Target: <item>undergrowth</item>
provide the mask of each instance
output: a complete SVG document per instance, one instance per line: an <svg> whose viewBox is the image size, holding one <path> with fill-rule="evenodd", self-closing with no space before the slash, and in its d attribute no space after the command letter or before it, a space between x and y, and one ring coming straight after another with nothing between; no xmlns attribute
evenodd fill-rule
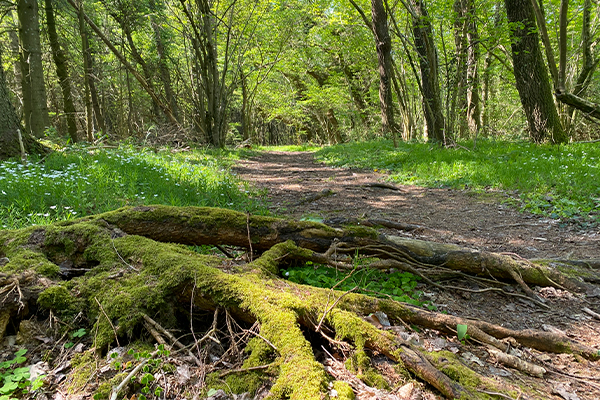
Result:
<svg viewBox="0 0 600 400"><path fill-rule="evenodd" d="M597 143L578 143L558 146L538 145L527 142L480 140L474 146L473 141L463 142L452 148L443 148L428 143L402 142L395 149L390 141L376 141L344 144L323 148L315 153L316 159L333 166L370 169L389 173L392 181L404 184L411 184L437 188L467 189L476 191L491 190L501 190L507 192L518 201L519 206L524 210L558 219L579 221L584 224L600 224L600 148Z"/></svg>
<svg viewBox="0 0 600 400"><path fill-rule="evenodd" d="M421 278L411 273L398 271L386 272L366 267L357 266L351 271L342 271L322 265L308 262L305 265L282 270L283 276L293 282L323 288L333 288L343 292L352 290L355 292L377 297L389 298L398 301L420 306L427 304L418 299L422 293L416 289Z"/></svg>
<svg viewBox="0 0 600 400"><path fill-rule="evenodd" d="M160 204L179 206L215 206L262 214L267 211L246 183L240 181L230 173L228 168L232 161L230 156L216 152L197 150L176 153L129 146L122 146L116 149L98 149L82 147L73 147L64 151L54 152L41 162L30 161L26 164L10 161L0 162L0 229L15 229L27 226L48 224L56 221L71 219L112 210L127 205Z"/></svg>

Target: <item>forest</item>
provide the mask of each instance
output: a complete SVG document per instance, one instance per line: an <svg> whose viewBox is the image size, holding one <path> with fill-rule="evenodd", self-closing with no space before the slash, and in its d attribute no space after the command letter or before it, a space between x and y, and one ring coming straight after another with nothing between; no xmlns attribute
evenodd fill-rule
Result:
<svg viewBox="0 0 600 400"><path fill-rule="evenodd" d="M8 0L0 2L0 373L0 400L319 399L369 400L498 399L600 399L600 252L600 71L600 1L504 0L177 0Z"/></svg>
<svg viewBox="0 0 600 400"><path fill-rule="evenodd" d="M11 102L27 133L36 138L59 136L71 140L92 142L101 138L201 143L219 147L248 140L261 145L313 143L328 144L385 137L394 140L431 140L448 146L459 140L487 137L527 137L536 142L562 143L597 139L598 103L598 5L592 1L531 2L526 0L488 1L320 1L157 1L22 1L2 3L2 62L4 73L2 103ZM2 156L14 141L4 133Z"/></svg>

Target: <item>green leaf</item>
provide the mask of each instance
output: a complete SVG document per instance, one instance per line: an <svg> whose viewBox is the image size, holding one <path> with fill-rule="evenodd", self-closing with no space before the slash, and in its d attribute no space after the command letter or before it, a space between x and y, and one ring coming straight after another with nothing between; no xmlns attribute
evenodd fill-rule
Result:
<svg viewBox="0 0 600 400"><path fill-rule="evenodd" d="M72 335L72 337L77 338L79 338L85 336L87 332L86 331L84 328L80 328L79 330L75 331Z"/></svg>
<svg viewBox="0 0 600 400"><path fill-rule="evenodd" d="M68 342L64 344L64 348L68 349L73 347L74 345L74 343L72 342Z"/></svg>
<svg viewBox="0 0 600 400"><path fill-rule="evenodd" d="M465 337L467 333L467 330L468 326L463 324L457 324L457 335L458 339L462 341Z"/></svg>
<svg viewBox="0 0 600 400"><path fill-rule="evenodd" d="M22 356L27 353L28 350L26 348L22 348L20 349L16 352L15 353L15 357L19 357Z"/></svg>
<svg viewBox="0 0 600 400"><path fill-rule="evenodd" d="M207 397L209 397L215 395L217 392L217 390L213 388L211 388L207 393Z"/></svg>
<svg viewBox="0 0 600 400"><path fill-rule="evenodd" d="M10 381L8 382L4 381L6 382L0 389L0 393L5 394L10 394L15 390L18 388L18 384L19 383Z"/></svg>
<svg viewBox="0 0 600 400"><path fill-rule="evenodd" d="M41 388L44 384L44 380L46 376L47 375L41 375L35 379L31 384L31 390L34 391L35 391Z"/></svg>

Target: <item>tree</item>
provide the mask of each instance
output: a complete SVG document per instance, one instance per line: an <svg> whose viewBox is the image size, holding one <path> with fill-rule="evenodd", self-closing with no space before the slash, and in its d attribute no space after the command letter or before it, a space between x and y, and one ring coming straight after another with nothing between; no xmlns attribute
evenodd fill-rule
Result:
<svg viewBox="0 0 600 400"><path fill-rule="evenodd" d="M391 320L455 335L457 325L468 325L469 337L506 352L513 343L546 352L574 354L589 360L598 360L600 356L596 350L558 333L509 329L483 321L434 312L388 299L299 285L279 279L280 267L292 262L313 262L351 270L355 267L340 261L343 255L364 254L380 258L378 268L419 269L424 279L437 275L442 267L447 271L456 270L493 282L490 278L501 280L500 285L506 286L506 279L515 279L528 296L528 301L537 301L528 284L551 286L563 290L584 291L595 287L588 282L598 282L593 269L599 261L561 263L561 269L573 269L564 274L546 263L531 263L504 255L465 249L455 246L381 235L367 228L332 228L319 223L250 215L229 210L189 207L148 206L123 209L70 222L15 231L0 231L2 270L12 273L7 277L0 275L0 286L7 294L0 299L2 321L11 321L30 303L52 312L55 317L65 319L84 314L93 325L95 350L104 349L116 340L134 337L151 315L162 326L177 328L177 314L186 313L186 329L201 311L205 315L225 314L231 323L257 327L256 340L246 345L255 368L268 363L274 378L270 392L273 397L314 400L326 397L328 378L323 365L316 359L314 346L323 343L358 361L364 373L371 367L367 349L395 361L401 369L432 385L448 398L487 399L490 390L498 393L498 387L459 362L461 374L457 374L446 354L439 358L425 355L424 349L390 330L379 329L360 316L382 311ZM201 255L182 245L204 245L225 244L247 248L249 263L235 266L215 256ZM65 286L59 272L73 277ZM347 392L352 389L338 381ZM458 379L468 372L469 379ZM510 344L500 339L510 338ZM0 326L0 339L4 333Z"/></svg>
<svg viewBox="0 0 600 400"><path fill-rule="evenodd" d="M397 146L397 129L394 117L394 109L392 91L393 72L392 65L392 44L391 37L389 33L387 13L382 0L371 0L371 6L372 28L375 39L378 59L379 84L379 98L381 110L382 128L385 133L391 132L393 136L395 146Z"/></svg>
<svg viewBox="0 0 600 400"><path fill-rule="evenodd" d="M35 137L42 137L46 128L50 125L47 103L40 39L38 11L38 5L36 0L17 0L17 10L19 22L19 36L21 51L21 64L24 118L26 131Z"/></svg>
<svg viewBox="0 0 600 400"><path fill-rule="evenodd" d="M505 0L505 6L511 31L512 40L511 44L514 72L517 88L528 123L530 136L533 141L539 143L547 140L553 143L566 143L568 139L560 120L554 102L546 66L542 57L533 6L530 0Z"/></svg>
<svg viewBox="0 0 600 400"><path fill-rule="evenodd" d="M56 66L56 70L63 97L64 110L66 117L69 136L74 143L78 141L76 118L76 112L74 102L72 97L70 79L65 53L60 44L58 34L56 30L56 24L52 0L45 0L45 6L48 34L51 46L53 58Z"/></svg>
<svg viewBox="0 0 600 400"><path fill-rule="evenodd" d="M12 157L25 156L25 153L31 153L39 151L40 147L31 136L22 129L21 124L14 108L11 102L9 93L2 64L2 56L0 47L0 160L4 160Z"/></svg>
<svg viewBox="0 0 600 400"><path fill-rule="evenodd" d="M454 0L454 7L455 18L454 25L456 52L456 80L455 97L451 108L459 112L453 111L452 114L457 116L459 128L459 137L467 137L466 132L473 136L477 134L481 126L481 116L479 94L479 74L478 70L479 54L479 37L476 24L475 5L473 0ZM454 118L449 116L448 120L451 124Z"/></svg>
<svg viewBox="0 0 600 400"><path fill-rule="evenodd" d="M422 0L411 0L407 3L412 19L412 27L414 39L414 44L418 53L421 76L421 89L423 97L423 107L427 128L427 136L430 141L446 144L447 140L445 120L442 109L442 105L439 81L439 73L437 49L434 41L433 30L431 23L425 4Z"/></svg>

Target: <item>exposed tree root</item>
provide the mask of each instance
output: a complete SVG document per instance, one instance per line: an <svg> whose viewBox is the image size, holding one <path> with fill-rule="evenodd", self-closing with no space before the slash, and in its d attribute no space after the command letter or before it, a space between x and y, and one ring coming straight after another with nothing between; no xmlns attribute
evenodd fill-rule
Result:
<svg viewBox="0 0 600 400"><path fill-rule="evenodd" d="M470 337L504 351L508 348L506 340L543 351L578 354L593 361L599 357L597 351L559 334L530 330L516 331L486 322L426 311L418 307L350 292L334 292L335 302L331 298L332 291L295 284L278 278L279 266L293 260L319 260L334 263L333 254L362 253L407 264L414 268L450 268L477 276L508 280L522 278L521 285L559 285L576 291L592 287L583 281L586 275L574 266L579 278L574 278L544 263L536 264L501 255L465 249L457 246L382 236L367 228L353 227L334 229L321 224L255 216L220 209L150 206L123 209L66 223L14 231L0 231L0 255L10 260L1 270L12 274L0 278L0 292L13 293L0 301L1 309L16 315L19 300L37 299L39 305L65 318L84 311L90 321L95 321L95 347L104 348L118 338L130 336L143 324L181 348L188 348L162 328L176 325L175 314L223 309L240 323L258 324L261 330L257 334L268 346L253 347L249 360L239 371L270 370L276 374L270 391L272 398L321 399L327 396L329 379L324 367L317 359L307 332L317 332L327 339L327 345L345 352L349 349L357 360L368 360L366 349L383 354L438 390L448 398L486 398L482 392L498 392L494 384L481 379L475 388L453 379L443 372L448 360L428 353L389 330L379 329L361 317L377 311L385 312L389 319L453 334L457 324L466 324ZM261 255L249 264L237 265L216 256L200 255L182 245L210 244L250 247ZM67 260L70 269L83 269L89 272L65 283L60 280L61 267ZM11 287L17 279L20 288L26 285L28 294L17 296ZM265 363L259 353L275 353L274 363ZM203 346L212 340L191 341L191 346Z"/></svg>

